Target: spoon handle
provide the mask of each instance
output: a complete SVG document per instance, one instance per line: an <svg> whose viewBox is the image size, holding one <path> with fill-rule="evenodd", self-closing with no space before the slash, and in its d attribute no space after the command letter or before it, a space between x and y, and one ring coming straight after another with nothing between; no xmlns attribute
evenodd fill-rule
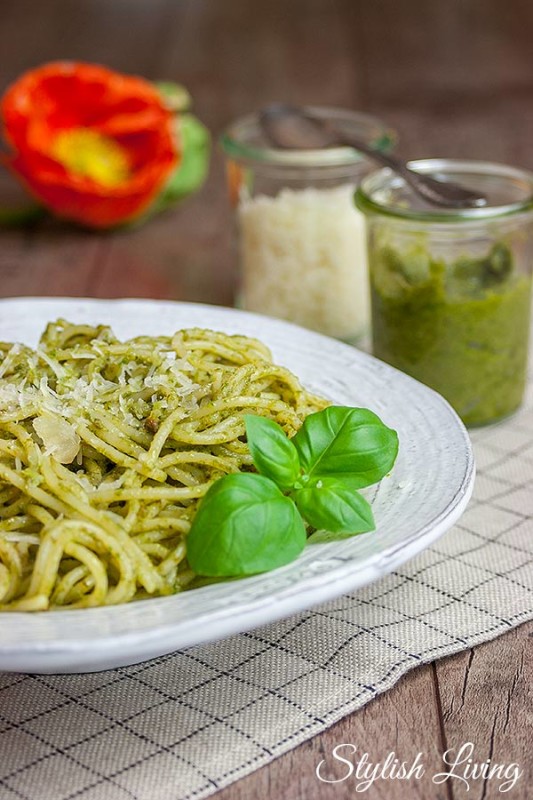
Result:
<svg viewBox="0 0 533 800"><path fill-rule="evenodd" d="M429 202L433 204L452 208L471 207L480 207L486 204L486 198L478 192L474 192L455 183L438 179L431 176L419 173L409 168L405 162L379 150L371 147L363 141L351 136L343 134L343 143L350 146L374 160L389 168L402 177L411 188Z"/></svg>
<svg viewBox="0 0 533 800"><path fill-rule="evenodd" d="M260 115L260 124L268 140L278 147L289 149L312 149L328 147L348 146L389 168L402 177L415 193L433 205L450 208L460 208L479 207L487 204L487 197L450 181L436 178L410 169L405 162L375 148L351 134L339 129L328 120L321 119L306 109L283 104L274 104L264 108Z"/></svg>

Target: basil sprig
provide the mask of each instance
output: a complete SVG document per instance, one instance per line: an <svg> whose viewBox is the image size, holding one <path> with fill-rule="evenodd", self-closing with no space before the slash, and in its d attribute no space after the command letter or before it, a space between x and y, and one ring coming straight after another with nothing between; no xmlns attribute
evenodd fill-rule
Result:
<svg viewBox="0 0 533 800"><path fill-rule="evenodd" d="M221 478L212 485L200 504L187 538L187 555L190 566L197 574L212 577L236 577L268 571L293 561L304 548L307 537L305 523L313 528L344 536L373 530L375 525L371 506L357 490L380 481L391 469L398 453L398 438L396 432L388 427L372 412L366 409L332 406L307 417L296 435L290 440L278 424L264 417L245 415L246 432L249 450L258 473L236 473Z"/></svg>

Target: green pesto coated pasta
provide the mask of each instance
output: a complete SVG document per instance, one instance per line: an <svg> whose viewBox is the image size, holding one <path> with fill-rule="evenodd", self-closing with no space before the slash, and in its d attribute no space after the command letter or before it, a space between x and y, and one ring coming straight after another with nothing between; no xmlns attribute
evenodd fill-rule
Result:
<svg viewBox="0 0 533 800"><path fill-rule="evenodd" d="M245 437L244 414L258 414L276 420L290 437L297 431L307 415L329 404L307 392L287 369L274 365L268 350L259 340L200 329L181 330L168 337L141 336L121 343L107 326L77 325L60 319L48 325L37 348L0 343L0 611L26 611L97 606L174 593L187 588L195 576L186 559L186 537L198 505L211 483L226 474L253 468Z"/></svg>

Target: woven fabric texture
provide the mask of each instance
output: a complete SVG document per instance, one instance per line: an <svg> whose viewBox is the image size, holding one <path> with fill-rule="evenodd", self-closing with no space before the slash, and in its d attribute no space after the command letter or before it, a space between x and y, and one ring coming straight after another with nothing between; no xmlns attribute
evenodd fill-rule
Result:
<svg viewBox="0 0 533 800"><path fill-rule="evenodd" d="M64 676L0 675L0 797L4 800L181 800L206 797L314 735L392 686L408 669L486 641L533 617L533 384L530 380L526 401L520 413L504 423L472 432L478 470L473 500L457 526L404 568L366 588L288 619L216 643L198 646L133 667L92 674Z"/></svg>

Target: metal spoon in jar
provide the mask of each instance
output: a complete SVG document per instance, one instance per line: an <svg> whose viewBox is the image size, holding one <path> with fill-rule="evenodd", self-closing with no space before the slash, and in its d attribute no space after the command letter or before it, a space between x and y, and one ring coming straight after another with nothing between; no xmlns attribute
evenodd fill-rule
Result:
<svg viewBox="0 0 533 800"><path fill-rule="evenodd" d="M463 187L455 183L438 179L412 170L403 162L370 146L356 137L337 129L333 123L322 119L303 108L281 104L273 104L260 111L260 122L263 132L275 147L286 149L318 149L339 146L350 146L374 160L390 168L404 179L413 190L431 204L451 208L480 207L486 205L487 199L483 194Z"/></svg>

